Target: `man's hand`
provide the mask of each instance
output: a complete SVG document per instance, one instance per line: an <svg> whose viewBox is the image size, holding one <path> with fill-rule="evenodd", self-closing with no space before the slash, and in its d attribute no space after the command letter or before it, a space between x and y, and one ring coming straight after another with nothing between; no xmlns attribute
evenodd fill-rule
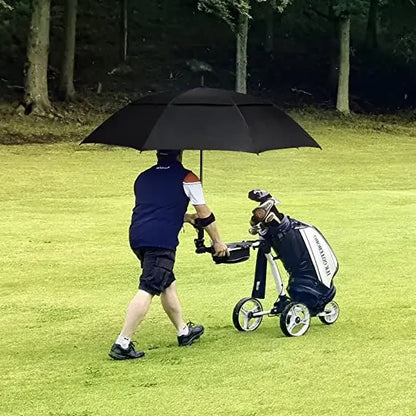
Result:
<svg viewBox="0 0 416 416"><path fill-rule="evenodd" d="M214 256L222 257L224 256L228 256L229 254L227 245L221 241L219 241L213 243L214 252Z"/></svg>

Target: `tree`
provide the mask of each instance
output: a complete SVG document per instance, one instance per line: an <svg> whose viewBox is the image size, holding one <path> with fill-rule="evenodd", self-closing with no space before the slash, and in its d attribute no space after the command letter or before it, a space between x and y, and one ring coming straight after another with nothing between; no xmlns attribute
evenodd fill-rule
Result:
<svg viewBox="0 0 416 416"><path fill-rule="evenodd" d="M50 17L50 0L33 0L32 5L32 15L28 39L27 54L27 70L25 80L25 93L24 102L27 113L31 113L44 114L50 110L51 106L48 95L47 71L48 67L49 43Z"/></svg>
<svg viewBox="0 0 416 416"><path fill-rule="evenodd" d="M364 14L367 10L368 4L368 0L325 0L323 3L310 0L310 7L318 16L326 18L330 25L331 31L329 35L330 43L330 69L329 86L331 90L334 83L336 84L336 109L347 116L350 112L349 94L350 58L351 16L358 14ZM316 3L324 4L329 8L327 13L321 11ZM337 44L331 41L333 38L337 39Z"/></svg>
<svg viewBox="0 0 416 416"><path fill-rule="evenodd" d="M378 11L380 0L370 0L368 15L366 34L365 42L367 49L376 49L378 46Z"/></svg>
<svg viewBox="0 0 416 416"><path fill-rule="evenodd" d="M333 10L339 26L339 70L336 109L344 115L350 114L349 93L350 58L350 37L351 15L358 14L366 10L367 4L367 0L333 0Z"/></svg>
<svg viewBox="0 0 416 416"><path fill-rule="evenodd" d="M339 65L339 74L336 107L338 111L345 115L350 114L349 95L350 58L350 23L351 19L349 15L340 16L339 21L339 28L340 32L339 39L340 44Z"/></svg>
<svg viewBox="0 0 416 416"><path fill-rule="evenodd" d="M198 9L215 15L227 23L232 31L234 32L236 39L235 82L235 90L242 93L246 93L247 67L247 47L249 23L250 13L250 0L198 0Z"/></svg>
<svg viewBox="0 0 416 416"><path fill-rule="evenodd" d="M238 22L236 32L236 72L235 91L242 93L246 93L247 89L246 82L247 84L247 59L248 61L247 52L248 35L249 27L249 17L248 13L244 12L240 12L238 15ZM250 5L247 1L247 7Z"/></svg>
<svg viewBox="0 0 416 416"><path fill-rule="evenodd" d="M272 54L274 50L274 18L276 6L276 0L270 0L268 3L265 18L265 44L264 49L267 54Z"/></svg>
<svg viewBox="0 0 416 416"><path fill-rule="evenodd" d="M120 0L120 59L122 63L126 63L127 59L128 34L128 0Z"/></svg>
<svg viewBox="0 0 416 416"><path fill-rule="evenodd" d="M64 37L64 52L62 62L60 81L59 90L59 94L61 98L67 101L73 101L76 94L74 84L74 66L75 56L76 34L77 0L65 0L64 23L65 34Z"/></svg>
<svg viewBox="0 0 416 416"><path fill-rule="evenodd" d="M246 93L247 75L247 47L249 28L249 20L252 18L250 14L251 5L249 0L198 0L198 6L199 10L214 14L226 22L235 34L236 38L236 73L235 90L242 93ZM254 0L258 2L264 2L269 1L275 10L282 12L292 0Z"/></svg>

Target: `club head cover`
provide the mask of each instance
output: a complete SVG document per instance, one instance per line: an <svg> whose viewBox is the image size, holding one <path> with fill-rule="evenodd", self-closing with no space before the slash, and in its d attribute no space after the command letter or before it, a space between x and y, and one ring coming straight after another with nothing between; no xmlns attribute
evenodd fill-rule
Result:
<svg viewBox="0 0 416 416"><path fill-rule="evenodd" d="M267 191L266 190L254 189L256 190L251 190L248 194L248 198L254 201L261 203L265 202L268 199L272 198L271 194Z"/></svg>

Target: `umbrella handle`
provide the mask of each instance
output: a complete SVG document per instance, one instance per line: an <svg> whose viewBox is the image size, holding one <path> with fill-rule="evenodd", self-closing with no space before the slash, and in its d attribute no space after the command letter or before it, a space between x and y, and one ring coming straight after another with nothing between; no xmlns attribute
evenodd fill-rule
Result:
<svg viewBox="0 0 416 416"><path fill-rule="evenodd" d="M196 239L194 239L195 247L196 247L195 251L197 254L208 253L213 253L213 249L214 248L205 246L204 235L204 230L201 228L194 227L198 230L198 235Z"/></svg>

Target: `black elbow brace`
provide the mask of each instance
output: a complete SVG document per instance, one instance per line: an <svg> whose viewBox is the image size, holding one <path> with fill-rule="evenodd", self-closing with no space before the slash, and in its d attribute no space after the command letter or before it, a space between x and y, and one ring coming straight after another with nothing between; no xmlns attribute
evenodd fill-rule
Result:
<svg viewBox="0 0 416 416"><path fill-rule="evenodd" d="M211 213L208 217L204 218L196 218L195 221L195 226L198 228L204 228L206 227L215 221L215 217L213 213Z"/></svg>

